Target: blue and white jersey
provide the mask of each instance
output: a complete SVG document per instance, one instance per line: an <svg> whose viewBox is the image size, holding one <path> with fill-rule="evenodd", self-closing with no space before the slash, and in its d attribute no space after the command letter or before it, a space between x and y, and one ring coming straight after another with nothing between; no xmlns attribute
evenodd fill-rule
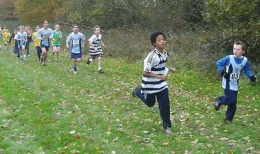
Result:
<svg viewBox="0 0 260 154"><path fill-rule="evenodd" d="M85 36L81 33L79 32L75 34L73 31L67 38L66 40L66 44L69 44L71 48L71 52L74 53L82 53L82 46L85 40Z"/></svg>
<svg viewBox="0 0 260 154"><path fill-rule="evenodd" d="M98 36L94 34L94 35L91 36L88 41L92 42L93 45L95 45L93 46L97 48L97 50L96 52L92 46L90 46L89 53L89 54L94 56L97 55L102 55L103 53L102 48L100 42L101 44L102 39L102 35L100 33Z"/></svg>
<svg viewBox="0 0 260 154"><path fill-rule="evenodd" d="M168 57L168 55L166 51L165 51L162 53L161 53L155 49L152 51L151 51L145 59L144 62L144 72L150 72L156 74L162 75L165 74L166 69L166 64ZM142 92L149 94L157 93L167 88L168 88L167 82L164 80L163 80L156 78L150 77L143 75L142 80L142 85L141 83L142 88Z"/></svg>
<svg viewBox="0 0 260 154"><path fill-rule="evenodd" d="M238 91L238 83L240 75L240 72L243 68L244 70L245 76L249 77L253 76L253 75L250 68L250 64L247 59L247 58L243 56L239 58L234 56L235 55L229 55L217 61L217 68L220 73L225 67L225 71L230 74L230 78L228 79L227 80L224 76L222 79L222 88L225 89L229 89L234 91Z"/></svg>
<svg viewBox="0 0 260 154"><path fill-rule="evenodd" d="M43 28L39 29L39 31L38 31L36 36L38 37L36 38L40 40L40 44L46 46L50 46L50 39L51 41L53 37L53 33L52 29L48 28L49 29L47 29Z"/></svg>
<svg viewBox="0 0 260 154"><path fill-rule="evenodd" d="M27 40L27 33L25 32L18 32L14 37L15 40L17 40L17 43L19 47L22 47L22 45L25 45Z"/></svg>

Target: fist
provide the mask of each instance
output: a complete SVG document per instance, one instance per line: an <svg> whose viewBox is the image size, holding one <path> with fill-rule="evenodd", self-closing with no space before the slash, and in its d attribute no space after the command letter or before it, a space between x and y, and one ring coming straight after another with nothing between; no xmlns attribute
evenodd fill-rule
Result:
<svg viewBox="0 0 260 154"><path fill-rule="evenodd" d="M256 77L254 75L250 77L250 81L252 82L256 82Z"/></svg>

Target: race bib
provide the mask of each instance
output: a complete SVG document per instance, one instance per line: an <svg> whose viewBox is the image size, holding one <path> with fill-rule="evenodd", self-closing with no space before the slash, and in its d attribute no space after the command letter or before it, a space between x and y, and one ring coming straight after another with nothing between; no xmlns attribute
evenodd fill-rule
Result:
<svg viewBox="0 0 260 154"><path fill-rule="evenodd" d="M240 75L238 74L240 73L231 73L230 76L230 80L238 80Z"/></svg>
<svg viewBox="0 0 260 154"><path fill-rule="evenodd" d="M74 45L78 45L79 44L79 40L73 40L73 43Z"/></svg>

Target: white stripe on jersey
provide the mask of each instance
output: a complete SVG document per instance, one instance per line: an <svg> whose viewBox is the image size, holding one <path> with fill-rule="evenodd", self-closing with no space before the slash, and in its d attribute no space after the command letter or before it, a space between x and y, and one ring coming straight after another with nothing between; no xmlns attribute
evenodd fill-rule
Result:
<svg viewBox="0 0 260 154"><path fill-rule="evenodd" d="M230 73L231 75L230 74L230 79L227 80L224 76L222 79L222 88L225 89L228 87L229 87L229 89L236 91L238 91L238 82L240 74L241 69L244 67L247 62L248 61L246 57L242 56L243 60L241 64L238 64L236 63L234 57L235 59L234 55L231 55L229 56L230 60L230 64L226 66L226 71ZM236 75L234 79L232 79L232 73L234 76L234 74ZM229 71L229 68L232 67L232 72Z"/></svg>
<svg viewBox="0 0 260 154"><path fill-rule="evenodd" d="M92 35L89 39L90 43L91 41L94 46L95 47L99 50L95 51L94 48L93 49L91 45L90 47L89 52L90 55L98 55L103 54L102 48L100 44L102 39L102 35L100 33L98 36L94 34L95 35Z"/></svg>
<svg viewBox="0 0 260 154"><path fill-rule="evenodd" d="M144 71L147 72L151 72L155 74L164 74L165 72L166 63L168 56L167 52L161 53L154 49L155 50L151 51L145 59L144 62ZM141 83L142 89L142 91L145 93L151 94L153 93L157 93L167 88L168 88L167 82L166 81L151 77L147 77L143 75L142 80L142 85Z"/></svg>

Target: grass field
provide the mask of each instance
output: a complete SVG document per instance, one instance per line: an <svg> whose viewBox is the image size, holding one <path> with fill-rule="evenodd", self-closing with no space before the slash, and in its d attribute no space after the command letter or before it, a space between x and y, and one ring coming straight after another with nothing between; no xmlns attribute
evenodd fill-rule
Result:
<svg viewBox="0 0 260 154"><path fill-rule="evenodd" d="M37 60L34 48L31 48L31 55L27 61L18 60L11 51L1 50L0 53L0 154L20 154L29 153L33 154L70 153L75 154L79 153L100 154L137 154L142 153L149 154L174 153L179 154L232 153L236 154L245 153L260 154L260 124L259 120L260 114L260 86L259 82L254 85L249 83L248 79L242 79L240 83L241 87L238 100L238 108L233 124L222 123L225 107L222 107L218 113L213 108L214 98L222 93L219 80L214 77L206 76L191 69L177 68L177 73L169 75L168 79L171 103L172 135L166 135L162 130L157 104L152 108L148 108L138 99L131 96L132 89L140 84L142 71L142 61L130 62L124 59L114 59L110 57L104 57L103 68L105 74L98 74L97 69L97 62L90 65L86 65L87 56L78 67L78 74L74 76L68 52L63 51L59 60L55 61L49 52L48 66L41 66Z"/></svg>

